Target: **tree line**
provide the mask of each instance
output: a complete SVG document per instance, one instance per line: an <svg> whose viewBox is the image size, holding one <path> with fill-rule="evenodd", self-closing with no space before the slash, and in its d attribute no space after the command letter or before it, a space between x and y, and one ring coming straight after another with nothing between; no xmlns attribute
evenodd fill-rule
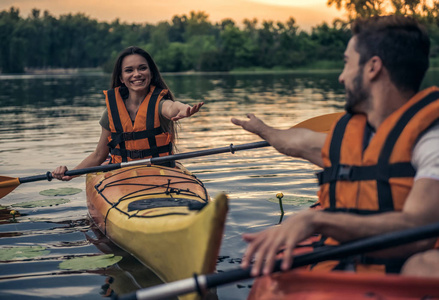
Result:
<svg viewBox="0 0 439 300"><path fill-rule="evenodd" d="M378 10L371 12L360 5L360 9L355 9L355 2L372 3L374 7L386 0L329 0L327 5L334 5L349 12L346 20L336 19L330 24L324 22L312 28L310 32L300 30L293 17L285 22L265 20L260 22L256 19L245 19L240 27L233 19L227 19L214 23L210 22L207 13L191 11L188 15L175 15L171 20L153 24L126 23L117 19L111 22L100 22L81 13L62 15L56 18L48 12L35 9L25 18L20 15L19 9L14 7L0 12L0 68L2 73L22 73L28 68L101 68L110 72L115 59L119 52L128 46L136 45L145 49L151 54L162 72L201 71L228 71L242 68L289 69L322 65L341 66L342 56L347 42L351 35L349 27L350 20L358 16L366 16L383 13ZM439 2L433 0L434 7L426 7L419 4L413 6L402 5L398 13L412 15L419 19L426 25L432 40L432 57L439 57ZM420 0L391 0L391 2L406 1L415 2Z"/></svg>

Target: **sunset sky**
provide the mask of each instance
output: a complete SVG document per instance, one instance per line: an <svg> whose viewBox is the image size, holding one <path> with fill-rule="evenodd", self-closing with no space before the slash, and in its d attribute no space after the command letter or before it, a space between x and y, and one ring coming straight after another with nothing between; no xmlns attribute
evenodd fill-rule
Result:
<svg viewBox="0 0 439 300"><path fill-rule="evenodd" d="M234 20L240 25L245 18L256 18L260 21L269 20L285 22L290 16L294 18L301 29L309 30L313 26L320 24L324 21L331 22L334 18L343 16L343 12L337 10L333 7L329 8L326 4L327 0L124 0L37 0L0 0L0 10L8 9L12 6L19 8L21 17L27 17L33 7L42 11L47 10L54 16L71 13L84 13L91 18L101 21L112 21L118 18L122 21L130 23L148 23L155 24L161 21L170 21L174 15L188 14L192 11L203 11L207 13L211 22L216 22L229 17Z"/></svg>

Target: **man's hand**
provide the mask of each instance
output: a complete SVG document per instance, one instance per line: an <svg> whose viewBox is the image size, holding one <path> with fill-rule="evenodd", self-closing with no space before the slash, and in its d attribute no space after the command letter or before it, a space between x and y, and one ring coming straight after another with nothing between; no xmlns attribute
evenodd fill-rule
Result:
<svg viewBox="0 0 439 300"><path fill-rule="evenodd" d="M281 266L282 270L288 270L292 264L292 258L291 253L298 244L316 232L316 224L313 222L320 212L313 210L307 210L291 216L280 225L272 227L261 232L249 234L243 234L243 239L249 244L243 258L241 266L245 268L249 267L252 257L255 260L251 271L251 275L256 276L260 274L267 275L272 273L278 251L283 250L285 254Z"/></svg>
<svg viewBox="0 0 439 300"><path fill-rule="evenodd" d="M253 114L250 113L246 115L249 120L242 120L234 118L231 119L231 122L236 125L241 126L243 129L255 134L260 135L263 128L268 126L262 121Z"/></svg>

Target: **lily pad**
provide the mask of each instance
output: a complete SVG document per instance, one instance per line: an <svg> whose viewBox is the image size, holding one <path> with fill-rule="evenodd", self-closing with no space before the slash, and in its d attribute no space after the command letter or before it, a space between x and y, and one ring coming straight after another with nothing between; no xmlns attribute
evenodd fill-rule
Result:
<svg viewBox="0 0 439 300"><path fill-rule="evenodd" d="M49 196L60 196L73 195L78 193L82 191L81 189L75 188L59 188L57 189L50 189L39 192L40 195Z"/></svg>
<svg viewBox="0 0 439 300"><path fill-rule="evenodd" d="M90 256L73 258L62 262L58 265L60 269L73 270L85 270L98 269L105 268L114 264L118 263L123 258L120 256L115 256L112 254L108 254L106 255Z"/></svg>
<svg viewBox="0 0 439 300"><path fill-rule="evenodd" d="M49 254L51 252L48 250L45 249L47 248L40 246L19 246L21 247L16 247L0 248L0 261L7 261L12 260L32 258Z"/></svg>
<svg viewBox="0 0 439 300"><path fill-rule="evenodd" d="M71 201L68 199L60 198L58 199L48 199L32 201L27 202L17 203L10 206L13 207L32 208L39 207L56 206L61 204L65 204Z"/></svg>
<svg viewBox="0 0 439 300"><path fill-rule="evenodd" d="M307 197L299 196L284 196L282 199L282 204L287 205L293 205L297 206L310 205L314 204L317 200L316 198ZM279 199L277 198L271 198L267 200L274 203L279 203Z"/></svg>

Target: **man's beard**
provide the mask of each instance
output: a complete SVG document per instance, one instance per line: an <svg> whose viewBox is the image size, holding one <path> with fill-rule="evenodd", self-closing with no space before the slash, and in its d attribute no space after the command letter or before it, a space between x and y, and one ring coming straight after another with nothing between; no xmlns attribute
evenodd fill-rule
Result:
<svg viewBox="0 0 439 300"><path fill-rule="evenodd" d="M358 113L365 113L358 110L358 106L366 101L369 97L369 91L365 90L363 84L363 71L364 67L361 67L357 74L353 80L353 90L346 88L346 99L345 108L346 112L353 114Z"/></svg>

